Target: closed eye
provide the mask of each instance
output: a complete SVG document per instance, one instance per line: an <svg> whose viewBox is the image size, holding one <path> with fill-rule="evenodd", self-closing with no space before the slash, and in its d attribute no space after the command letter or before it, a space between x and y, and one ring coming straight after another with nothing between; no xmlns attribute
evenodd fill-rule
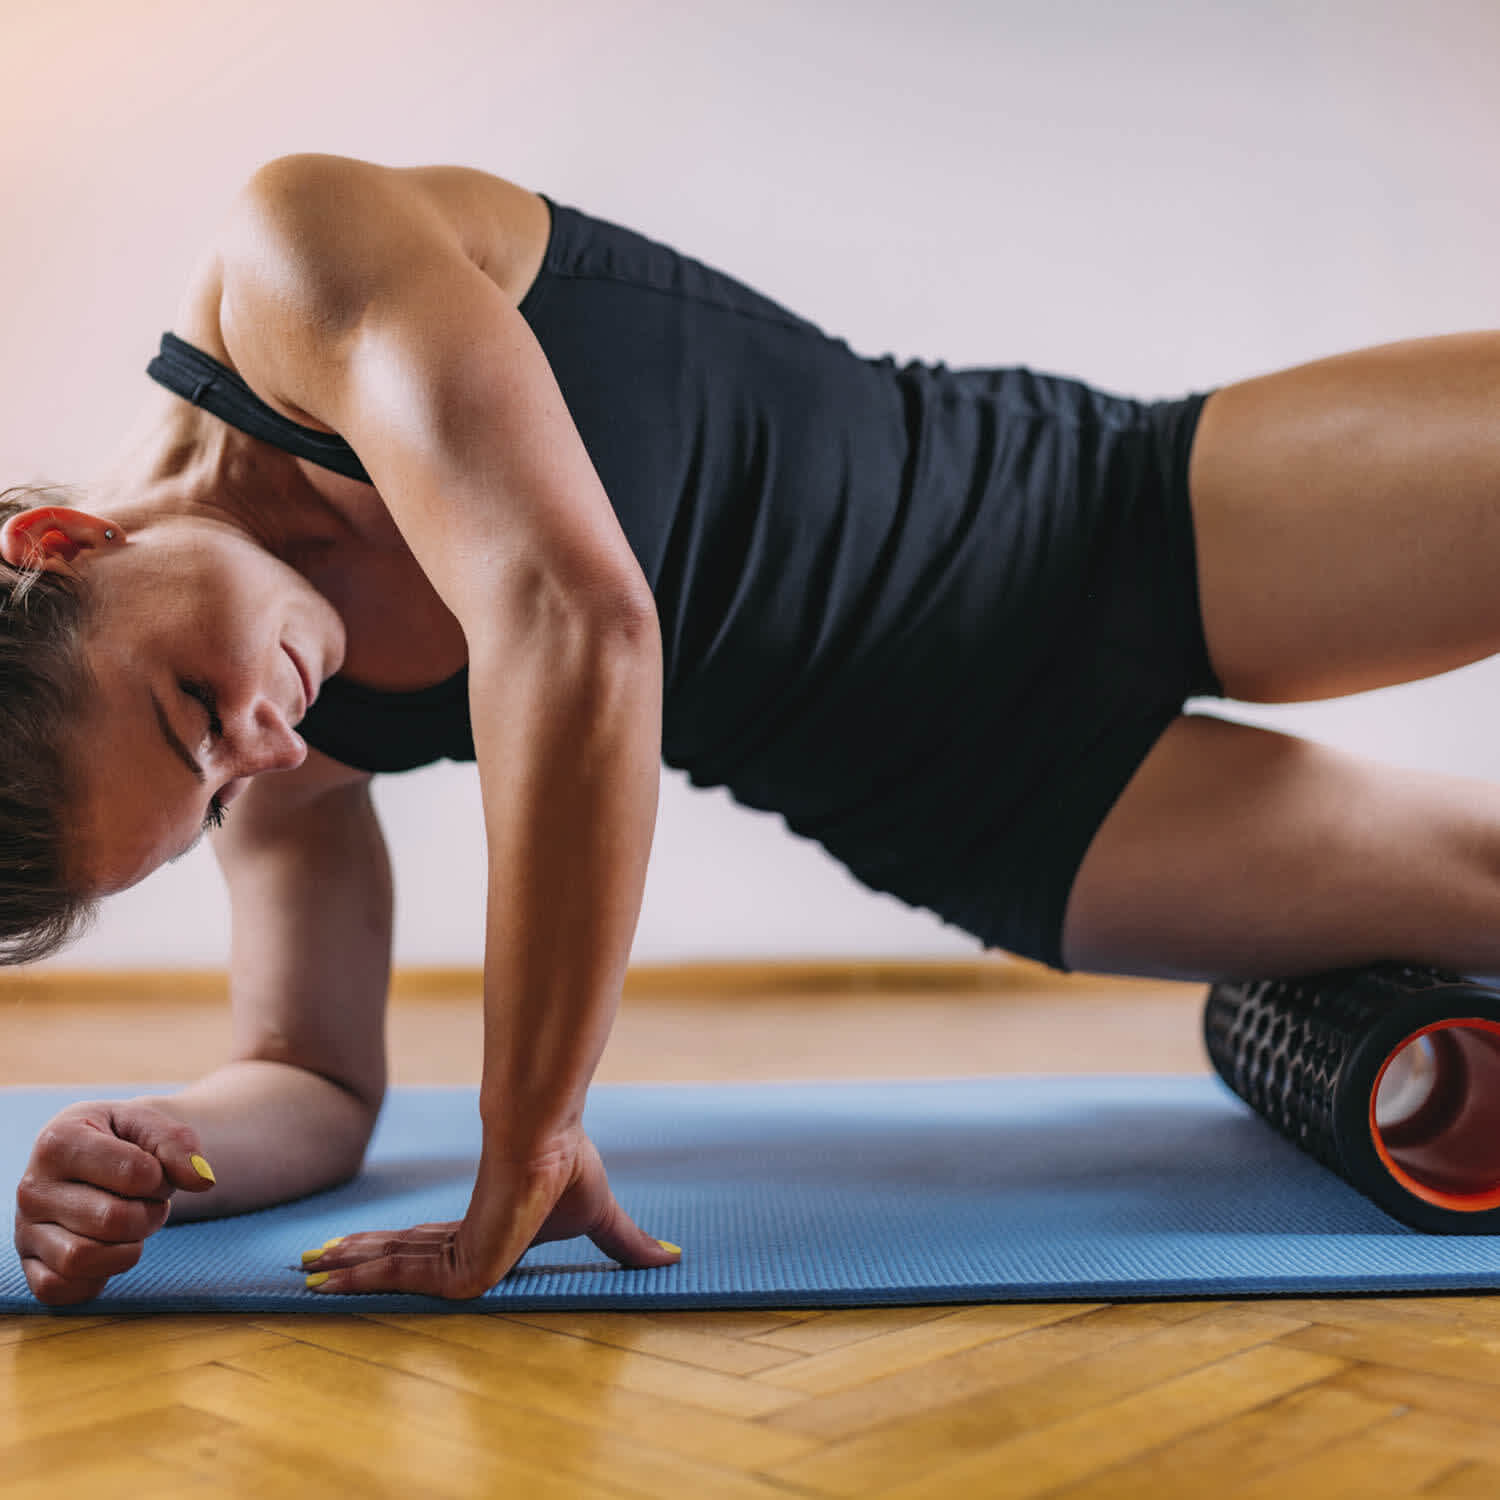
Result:
<svg viewBox="0 0 1500 1500"><path fill-rule="evenodd" d="M184 680L181 685L184 694L200 703L207 713L210 733L215 740L222 738L223 728L218 712L216 694L210 684L194 680ZM202 825L205 832L222 827L227 812L217 792L211 796L208 809Z"/></svg>
<svg viewBox="0 0 1500 1500"><path fill-rule="evenodd" d="M207 712L210 731L215 738L222 737L223 727L218 714L216 696L213 689L209 684L193 680L185 680L181 685L185 694L201 704Z"/></svg>

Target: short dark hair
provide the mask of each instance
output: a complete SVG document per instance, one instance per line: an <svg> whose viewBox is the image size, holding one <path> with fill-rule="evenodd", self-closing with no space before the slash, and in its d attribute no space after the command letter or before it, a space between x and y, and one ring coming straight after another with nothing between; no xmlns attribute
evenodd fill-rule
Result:
<svg viewBox="0 0 1500 1500"><path fill-rule="evenodd" d="M15 567L0 558L0 966L28 965L50 957L82 936L97 918L101 899L89 891L77 872L74 831L82 798L79 725L98 688L83 651L93 612L92 595L80 579L34 567ZM76 503L66 486L35 483L0 491L0 522L37 505Z"/></svg>

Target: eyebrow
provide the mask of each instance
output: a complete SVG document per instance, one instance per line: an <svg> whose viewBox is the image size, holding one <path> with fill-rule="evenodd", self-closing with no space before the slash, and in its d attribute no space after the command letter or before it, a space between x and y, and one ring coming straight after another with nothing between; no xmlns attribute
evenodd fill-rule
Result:
<svg viewBox="0 0 1500 1500"><path fill-rule="evenodd" d="M151 702L159 726L168 745L193 774L198 784L202 785L206 783L205 773L192 754L176 734L154 689L148 687ZM204 834L201 829L195 838L169 859L168 863L174 863L193 851L202 840Z"/></svg>

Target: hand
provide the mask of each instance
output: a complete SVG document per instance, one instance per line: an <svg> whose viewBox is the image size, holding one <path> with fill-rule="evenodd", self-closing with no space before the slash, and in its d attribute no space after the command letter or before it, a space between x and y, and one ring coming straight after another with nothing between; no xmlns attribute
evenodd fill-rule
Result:
<svg viewBox="0 0 1500 1500"><path fill-rule="evenodd" d="M398 1233L368 1232L351 1234L305 1259L314 1274L327 1273L315 1288L324 1293L406 1292L460 1299L476 1297L494 1286L533 1244L585 1235L602 1251L625 1267L641 1268L673 1264L682 1254L643 1232L625 1213L611 1192L598 1151L579 1127L547 1155L524 1163L500 1163L484 1155L467 1214L462 1221L423 1225Z"/></svg>
<svg viewBox="0 0 1500 1500"><path fill-rule="evenodd" d="M174 1190L208 1191L214 1183L194 1166L193 1158L202 1163L198 1140L192 1128L152 1107L125 1101L80 1103L63 1110L42 1128L18 1187L14 1242L31 1292L48 1306L78 1303L98 1295L110 1277L132 1268L140 1258L145 1240L166 1223Z"/></svg>

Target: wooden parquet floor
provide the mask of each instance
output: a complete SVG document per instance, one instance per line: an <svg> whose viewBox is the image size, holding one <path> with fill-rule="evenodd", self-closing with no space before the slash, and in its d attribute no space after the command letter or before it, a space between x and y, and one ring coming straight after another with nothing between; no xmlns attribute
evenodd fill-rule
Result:
<svg viewBox="0 0 1500 1500"><path fill-rule="evenodd" d="M84 1497L512 1496L550 1500L621 1497L876 1497L887 1500L1047 1497L1051 1500L1293 1500L1429 1496L1449 1500L1500 1500L1500 1296L950 1306L706 1313L0 1319L0 1499ZM1204 1071L1197 987L1038 980L977 990L628 994L600 1079L960 1076L984 1072ZM151 1002L0 1000L0 1082L161 1078L165 1052L183 1077L216 1061L228 1030L219 1008L167 996ZM406 995L393 1006L391 1037L396 1082L470 1082L477 998Z"/></svg>

